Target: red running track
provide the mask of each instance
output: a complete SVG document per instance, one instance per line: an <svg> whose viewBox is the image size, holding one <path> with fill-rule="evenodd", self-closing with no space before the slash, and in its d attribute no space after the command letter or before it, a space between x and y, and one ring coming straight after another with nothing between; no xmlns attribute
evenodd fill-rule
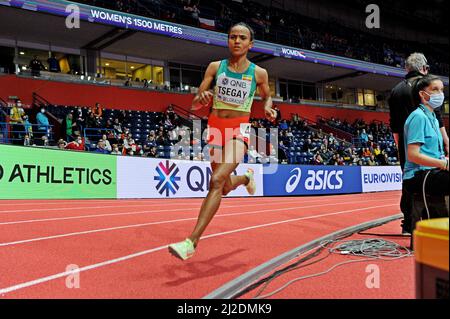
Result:
<svg viewBox="0 0 450 319"><path fill-rule="evenodd" d="M167 244L184 239L195 225L201 199L130 200L110 200L0 201L0 298L200 298L247 271L283 253L310 241L343 228L380 218L397 214L399 210L400 191L379 193L314 197L264 198L225 198L218 213L207 230L193 259L183 262L167 253ZM79 288L68 288L65 282L73 282L69 265L79 266Z"/></svg>

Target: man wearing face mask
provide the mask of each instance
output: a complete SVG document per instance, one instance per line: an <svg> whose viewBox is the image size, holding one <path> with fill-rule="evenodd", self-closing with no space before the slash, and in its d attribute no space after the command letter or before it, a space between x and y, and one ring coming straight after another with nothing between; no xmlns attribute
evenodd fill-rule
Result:
<svg viewBox="0 0 450 319"><path fill-rule="evenodd" d="M397 84L392 90L388 101L390 112L390 124L395 142L397 146L399 154L399 159L402 170L404 169L405 161L404 136L404 126L407 118L416 109L420 102L417 95L413 95L413 89L419 80L428 74L429 68L426 57L421 53L413 53L406 59L405 66L407 73L404 80ZM411 210L412 196L403 187L400 205L401 210L404 215L404 220L402 226L402 230L404 234L410 234L411 216ZM441 105L433 111L438 122L438 126L443 138L446 153L448 154L449 150L449 139L442 120L440 111Z"/></svg>
<svg viewBox="0 0 450 319"><path fill-rule="evenodd" d="M406 121L404 131L404 145L406 157L403 178L403 186L409 193L423 193L425 208L427 210L428 218L438 216L430 216L427 201L425 194L430 196L443 197L449 195L449 161L444 152L444 140L438 125L438 121L436 117L435 110L441 106L444 100L443 83L437 76L430 75L426 75L418 81L415 90L417 97L421 100L418 108L410 114ZM440 210L445 210L445 208L439 208L440 217L448 216L448 207L446 212Z"/></svg>

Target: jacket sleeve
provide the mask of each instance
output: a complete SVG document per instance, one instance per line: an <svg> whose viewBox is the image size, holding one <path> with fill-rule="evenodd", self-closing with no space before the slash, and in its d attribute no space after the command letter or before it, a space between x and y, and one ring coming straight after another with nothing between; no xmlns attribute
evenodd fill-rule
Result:
<svg viewBox="0 0 450 319"><path fill-rule="evenodd" d="M401 133L402 129L403 129L399 119L398 112L399 111L394 90L392 90L390 95L388 99L389 110L390 116L390 126L393 134L394 133Z"/></svg>

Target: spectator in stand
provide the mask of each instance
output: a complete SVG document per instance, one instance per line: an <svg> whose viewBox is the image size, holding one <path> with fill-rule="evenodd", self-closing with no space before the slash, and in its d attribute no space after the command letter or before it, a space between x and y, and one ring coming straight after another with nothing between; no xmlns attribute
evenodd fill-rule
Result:
<svg viewBox="0 0 450 319"><path fill-rule="evenodd" d="M23 145L25 146L29 146L32 145L31 139L29 135L27 134L25 134L24 137Z"/></svg>
<svg viewBox="0 0 450 319"><path fill-rule="evenodd" d="M54 53L51 53L51 55L48 59L47 62L49 66L49 71L52 72L57 73L61 72L61 71L60 67L59 62L56 58Z"/></svg>
<svg viewBox="0 0 450 319"><path fill-rule="evenodd" d="M156 139L157 145L166 145L168 141L165 137L163 131L160 131L158 134Z"/></svg>
<svg viewBox="0 0 450 319"><path fill-rule="evenodd" d="M368 140L369 142L368 134L367 134L365 129L362 129L362 131L360 135L359 136L360 140L361 139L364 146L367 146Z"/></svg>
<svg viewBox="0 0 450 319"><path fill-rule="evenodd" d="M364 157L370 157L372 154L369 149L370 148L364 148L362 155Z"/></svg>
<svg viewBox="0 0 450 319"><path fill-rule="evenodd" d="M374 155L370 155L370 157L368 161L367 162L369 166L376 166L377 164L377 163L375 159Z"/></svg>
<svg viewBox="0 0 450 319"><path fill-rule="evenodd" d="M373 153L375 157L378 161L380 161L381 151L380 147L378 146L380 145L376 145L376 147L374 149Z"/></svg>
<svg viewBox="0 0 450 319"><path fill-rule="evenodd" d="M155 158L159 157L158 154L157 150L155 146L152 146L149 151L146 155L146 156L151 158Z"/></svg>
<svg viewBox="0 0 450 319"><path fill-rule="evenodd" d="M324 161L322 157L319 152L316 152L313 158L313 164L316 165L324 165Z"/></svg>
<svg viewBox="0 0 450 319"><path fill-rule="evenodd" d="M59 139L57 145L58 149L63 150L65 150L67 145L67 142L62 139Z"/></svg>
<svg viewBox="0 0 450 319"><path fill-rule="evenodd" d="M64 120L63 119L61 127L62 131L64 137L65 136L68 142L73 140L73 131L78 128L76 122L73 121L73 113L71 112L69 112L66 116Z"/></svg>
<svg viewBox="0 0 450 319"><path fill-rule="evenodd" d="M112 147L108 139L107 140L107 135L103 134L102 136L102 140L103 140L105 145L105 149L109 152L113 151L112 150Z"/></svg>
<svg viewBox="0 0 450 319"><path fill-rule="evenodd" d="M109 151L105 148L105 144L104 140L100 139L97 143L97 147L95 151L93 152L104 154L110 154L110 151Z"/></svg>
<svg viewBox="0 0 450 319"><path fill-rule="evenodd" d="M18 144L21 143L22 137L24 135L25 131L23 123L23 117L25 114L23 107L22 109L22 104L20 100L16 100L13 105L10 111L10 120L9 122L11 126L12 135L14 144Z"/></svg>
<svg viewBox="0 0 450 319"><path fill-rule="evenodd" d="M86 122L85 118L86 118L84 110L82 107L78 107L75 111L74 115L74 119L77 125L77 129L82 132L86 125L85 122Z"/></svg>
<svg viewBox="0 0 450 319"><path fill-rule="evenodd" d="M330 133L328 138L328 142L329 144L333 144L337 141L333 134L334 133Z"/></svg>
<svg viewBox="0 0 450 319"><path fill-rule="evenodd" d="M167 127L168 130L171 130L173 127L174 126L172 122L171 121L170 117L167 115L166 114L164 121L164 123L161 123L166 127Z"/></svg>
<svg viewBox="0 0 450 319"><path fill-rule="evenodd" d="M78 136L74 141L67 143L66 147L65 148L69 150L84 151L84 147L85 147L84 143L84 139L80 136Z"/></svg>
<svg viewBox="0 0 450 319"><path fill-rule="evenodd" d="M117 144L113 144L112 146L112 150L110 154L115 155L121 155L122 153L122 151L121 153Z"/></svg>
<svg viewBox="0 0 450 319"><path fill-rule="evenodd" d="M118 118L115 118L114 121L113 127L116 134L119 135L123 133L123 129L121 124Z"/></svg>
<svg viewBox="0 0 450 319"><path fill-rule="evenodd" d="M282 130L287 130L288 128L288 124L286 120L282 120L279 125L279 128Z"/></svg>
<svg viewBox="0 0 450 319"><path fill-rule="evenodd" d="M86 128L98 128L98 122L95 117L93 112L88 112L88 116L86 120Z"/></svg>
<svg viewBox="0 0 450 319"><path fill-rule="evenodd" d="M103 114L103 110L100 104L100 103L97 102L94 107L91 108L91 111L96 118L101 119Z"/></svg>
<svg viewBox="0 0 450 319"><path fill-rule="evenodd" d="M41 61L38 58L36 54L30 62L29 67L30 67L32 76L40 77L40 72L41 70L45 70L45 68Z"/></svg>
<svg viewBox="0 0 450 319"><path fill-rule="evenodd" d="M31 140L33 137L33 131L32 124L30 123L28 115L25 114L23 117L23 123L25 131L25 132Z"/></svg>
<svg viewBox="0 0 450 319"><path fill-rule="evenodd" d="M302 149L303 152L312 153L314 153L317 149L317 147L314 147L312 144L312 143L311 139L307 139L306 142L304 142Z"/></svg>
<svg viewBox="0 0 450 319"><path fill-rule="evenodd" d="M36 115L37 127L37 131L39 135L38 137L48 136L50 132L50 126L48 117L46 116L46 112L45 108L41 108L40 112Z"/></svg>

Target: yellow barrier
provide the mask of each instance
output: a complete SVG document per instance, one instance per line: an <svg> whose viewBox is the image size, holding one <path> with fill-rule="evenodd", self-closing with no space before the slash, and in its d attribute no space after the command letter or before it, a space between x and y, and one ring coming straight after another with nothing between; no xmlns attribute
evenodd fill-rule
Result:
<svg viewBox="0 0 450 319"><path fill-rule="evenodd" d="M416 298L434 299L435 298L449 298L449 218L440 218L421 221L417 223L414 233L414 238L416 265Z"/></svg>

